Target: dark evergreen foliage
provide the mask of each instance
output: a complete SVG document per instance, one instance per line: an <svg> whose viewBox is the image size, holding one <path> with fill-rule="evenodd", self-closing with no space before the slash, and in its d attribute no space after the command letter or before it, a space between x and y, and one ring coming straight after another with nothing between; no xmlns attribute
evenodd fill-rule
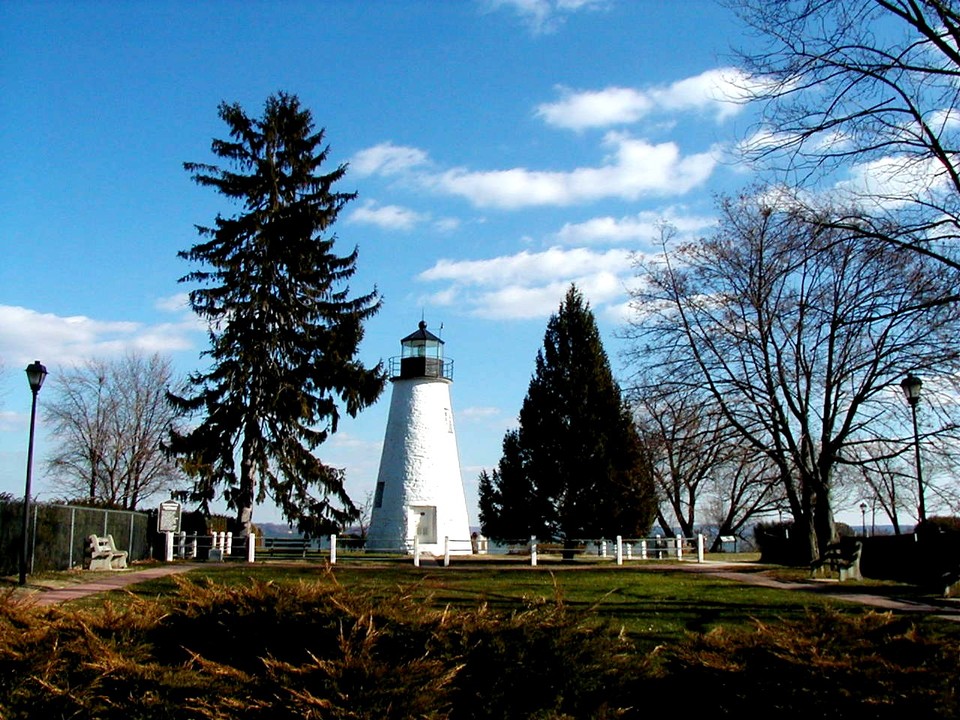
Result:
<svg viewBox="0 0 960 720"><path fill-rule="evenodd" d="M324 145L324 130L315 131L311 115L293 95L281 93L267 99L262 118L250 118L239 105L222 103L218 112L228 127L231 140L213 140L212 150L228 167L185 162L194 181L237 202L241 209L231 217L216 216L213 227L197 227L202 241L178 256L203 266L180 280L196 286L190 293L191 308L209 324L211 368L190 377L194 395L170 397L180 409L203 414L202 422L190 433L172 435L168 450L182 456L195 479L194 498L206 505L221 490L230 507L237 510L241 532L248 531L254 502L271 496L287 518L309 535L338 529L357 513L344 488L342 470L325 465L312 453L336 428L343 408L352 416L377 399L386 382L382 367L366 368L356 357L365 321L381 308L377 291L351 298L347 282L356 271L357 249L343 256L334 253L335 236L329 232L343 206L356 196L332 190L345 173L346 165L321 173L330 149Z"/></svg>
<svg viewBox="0 0 960 720"><path fill-rule="evenodd" d="M498 539L518 539L533 534L542 539L562 539L645 535L657 511L650 463L637 433L630 412L613 377L592 312L575 286L571 286L557 313L549 319L543 346L536 359L536 368L519 415L519 430L508 433L504 440L504 455L492 478L480 478L481 521L485 534Z"/></svg>
<svg viewBox="0 0 960 720"><path fill-rule="evenodd" d="M483 531L487 536L502 540L524 540L536 533L539 526L531 510L535 501L532 487L525 474L518 431L512 430L506 433L502 443L503 454L496 469L489 475L484 469L479 479L479 517Z"/></svg>

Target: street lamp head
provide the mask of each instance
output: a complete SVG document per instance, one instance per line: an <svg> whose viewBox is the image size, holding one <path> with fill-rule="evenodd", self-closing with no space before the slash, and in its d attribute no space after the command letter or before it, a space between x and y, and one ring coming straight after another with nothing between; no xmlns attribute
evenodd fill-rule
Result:
<svg viewBox="0 0 960 720"><path fill-rule="evenodd" d="M26 371L27 376L30 387L33 393L37 393L40 389L48 373L46 368L38 360L27 366Z"/></svg>
<svg viewBox="0 0 960 720"><path fill-rule="evenodd" d="M907 377L901 382L901 387L907 400L910 405L915 405L918 403L923 383L920 379L912 373L908 373Z"/></svg>
<svg viewBox="0 0 960 720"><path fill-rule="evenodd" d="M860 507L862 513L866 513L865 512L868 506L865 502L861 502L859 506L859 509Z"/></svg>

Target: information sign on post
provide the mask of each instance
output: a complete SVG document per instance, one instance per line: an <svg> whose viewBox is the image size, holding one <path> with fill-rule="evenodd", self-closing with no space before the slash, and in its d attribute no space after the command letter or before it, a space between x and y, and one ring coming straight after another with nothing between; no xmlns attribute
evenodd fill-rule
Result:
<svg viewBox="0 0 960 720"><path fill-rule="evenodd" d="M176 533L180 533L181 506L179 502L172 500L167 500L160 503L158 518L158 532L162 534L167 532Z"/></svg>

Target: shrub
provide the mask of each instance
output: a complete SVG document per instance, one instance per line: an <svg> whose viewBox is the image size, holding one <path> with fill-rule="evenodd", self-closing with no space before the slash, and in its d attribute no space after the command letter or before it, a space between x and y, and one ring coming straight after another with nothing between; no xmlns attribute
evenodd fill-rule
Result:
<svg viewBox="0 0 960 720"><path fill-rule="evenodd" d="M685 688L697 688L685 696L684 712L694 716L700 711L713 717L753 717L760 714L780 719L821 717L840 718L958 717L958 640L935 640L918 632L907 618L875 613L855 616L829 612L810 613L805 620L774 625L758 624L753 632L717 630L695 637L665 652L666 675L660 693L683 692Z"/></svg>
<svg viewBox="0 0 960 720"><path fill-rule="evenodd" d="M41 610L7 600L0 604L0 718L196 719L285 720L308 718L338 720L410 718L468 720L475 718L641 718L649 716L653 697L673 698L677 712L693 717L753 717L761 713L780 718L957 717L958 640L933 640L901 618L877 614L853 617L821 612L799 622L757 626L753 631L715 630L654 651L651 657L639 653L629 637L565 607L562 599L533 601L520 612L497 614L482 606L471 611L435 610L401 588L390 602L341 588L331 576L322 582L290 584L256 583L241 588L183 582L171 604L135 600L123 610L108 603L96 611Z"/></svg>

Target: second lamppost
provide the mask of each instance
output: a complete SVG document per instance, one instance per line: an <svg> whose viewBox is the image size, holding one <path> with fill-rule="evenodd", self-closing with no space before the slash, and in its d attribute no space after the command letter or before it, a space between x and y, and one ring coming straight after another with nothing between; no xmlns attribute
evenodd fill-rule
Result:
<svg viewBox="0 0 960 720"><path fill-rule="evenodd" d="M922 470L917 419L917 408L923 383L919 378L909 372L907 376L901 383L901 387L907 400L911 407L915 446L915 459L918 490L918 509L919 521L923 522L926 516Z"/></svg>

